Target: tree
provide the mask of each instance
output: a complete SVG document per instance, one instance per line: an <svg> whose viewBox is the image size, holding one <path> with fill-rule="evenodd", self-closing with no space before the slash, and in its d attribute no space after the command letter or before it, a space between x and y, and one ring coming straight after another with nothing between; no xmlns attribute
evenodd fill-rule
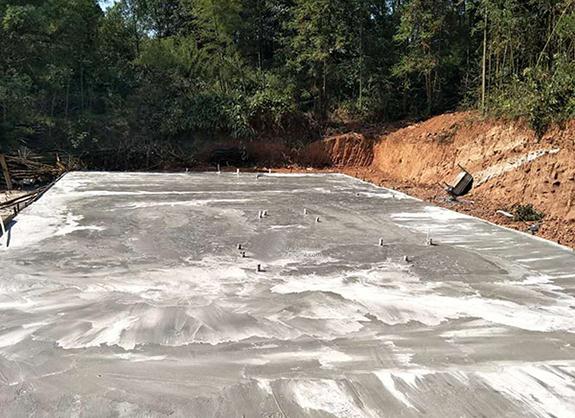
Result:
<svg viewBox="0 0 575 418"><path fill-rule="evenodd" d="M95 0L0 0L0 142L13 146L24 143L40 147L88 150L110 147L134 137L146 141L193 141L197 138L289 135L289 129L300 132L342 121L388 121L406 117L421 117L461 107L482 107L486 114L526 118L540 134L550 123L575 117L575 0L121 0L103 12Z"/></svg>
<svg viewBox="0 0 575 418"><path fill-rule="evenodd" d="M469 30L469 14L472 10L467 3L448 0L410 0L403 3L400 22L395 38L403 52L394 68L394 74L402 80L407 90L419 89L422 84L426 105L425 113L429 114L441 107L447 98L443 93L449 85L459 85L463 75L466 71L468 47L464 44L467 40L463 34ZM450 91L450 95L457 95L457 91Z"/></svg>

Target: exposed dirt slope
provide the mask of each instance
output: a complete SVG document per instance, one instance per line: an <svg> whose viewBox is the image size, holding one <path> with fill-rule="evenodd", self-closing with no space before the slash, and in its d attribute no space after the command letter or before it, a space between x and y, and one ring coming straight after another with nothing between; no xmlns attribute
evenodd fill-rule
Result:
<svg viewBox="0 0 575 418"><path fill-rule="evenodd" d="M335 135L313 143L306 147L300 154L298 160L299 164L319 166L323 165L337 167L347 167L351 166L364 167L370 166L373 161L373 156L374 144L373 139L366 138L363 134L357 133L349 133L347 134Z"/></svg>
<svg viewBox="0 0 575 418"><path fill-rule="evenodd" d="M340 170L380 184L403 190L418 197L501 224L526 231L528 224L511 221L495 212L500 209L510 211L515 204L531 204L546 215L542 223L539 235L575 248L575 122L551 130L539 141L533 132L521 124L502 121L485 120L475 113L460 112L439 116L380 137L377 141L365 140L362 145L358 137L348 135L328 139L327 144L335 143L340 145L328 147L324 139L321 145L335 165L340 165ZM448 202L441 186L442 181L450 182L460 171L459 164L474 174L476 184L471 194L466 197L463 203ZM357 141L349 141L352 136ZM373 163L367 166L369 159ZM354 159L359 154L360 158Z"/></svg>

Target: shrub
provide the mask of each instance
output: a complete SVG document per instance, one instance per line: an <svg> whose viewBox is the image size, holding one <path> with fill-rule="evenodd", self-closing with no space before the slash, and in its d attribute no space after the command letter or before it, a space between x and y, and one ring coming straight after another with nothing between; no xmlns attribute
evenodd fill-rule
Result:
<svg viewBox="0 0 575 418"><path fill-rule="evenodd" d="M514 221L522 221L529 222L540 221L545 216L544 213L535 209L532 204L528 204L524 205L519 204L514 207Z"/></svg>

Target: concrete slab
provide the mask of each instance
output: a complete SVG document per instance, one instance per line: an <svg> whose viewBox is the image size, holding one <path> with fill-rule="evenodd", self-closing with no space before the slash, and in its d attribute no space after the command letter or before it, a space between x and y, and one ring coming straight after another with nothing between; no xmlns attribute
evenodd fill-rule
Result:
<svg viewBox="0 0 575 418"><path fill-rule="evenodd" d="M340 175L267 175L257 179L254 174L150 174L70 173L16 218L7 248L0 248L0 405L1 416L86 416L256 417L505 416L573 416L575 412L575 254L570 250ZM426 246L428 234L437 245Z"/></svg>

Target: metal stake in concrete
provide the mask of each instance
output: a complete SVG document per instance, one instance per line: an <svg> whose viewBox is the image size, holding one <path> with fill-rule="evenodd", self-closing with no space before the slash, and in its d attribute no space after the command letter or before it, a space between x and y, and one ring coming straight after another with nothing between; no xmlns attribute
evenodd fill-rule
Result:
<svg viewBox="0 0 575 418"><path fill-rule="evenodd" d="M409 256L405 255L407 256L404 256L404 260L406 263L410 263L411 262L411 258L410 260Z"/></svg>
<svg viewBox="0 0 575 418"><path fill-rule="evenodd" d="M320 222L320 217L318 217L320 216L316 217L315 222L318 223Z"/></svg>
<svg viewBox="0 0 575 418"><path fill-rule="evenodd" d="M263 210L262 215L264 216L262 217L267 217L268 215L268 214L267 210Z"/></svg>
<svg viewBox="0 0 575 418"><path fill-rule="evenodd" d="M430 235L430 231L428 228L426 239L426 245L429 246L433 246L433 241Z"/></svg>
<svg viewBox="0 0 575 418"><path fill-rule="evenodd" d="M246 253L247 252L243 251L240 253L242 258L246 258Z"/></svg>
<svg viewBox="0 0 575 418"><path fill-rule="evenodd" d="M304 208L303 214L306 215L308 214L308 209Z"/></svg>
<svg viewBox="0 0 575 418"><path fill-rule="evenodd" d="M258 263L257 268L257 272L262 272L264 271L260 263L259 265Z"/></svg>
<svg viewBox="0 0 575 418"><path fill-rule="evenodd" d="M385 239L381 238L379 240L379 245L381 248L384 244L384 240Z"/></svg>
<svg viewBox="0 0 575 418"><path fill-rule="evenodd" d="M263 213L260 209L260 211L258 211L258 218L261 219L263 218Z"/></svg>
<svg viewBox="0 0 575 418"><path fill-rule="evenodd" d="M242 250L242 244L237 244L237 248L238 250Z"/></svg>

